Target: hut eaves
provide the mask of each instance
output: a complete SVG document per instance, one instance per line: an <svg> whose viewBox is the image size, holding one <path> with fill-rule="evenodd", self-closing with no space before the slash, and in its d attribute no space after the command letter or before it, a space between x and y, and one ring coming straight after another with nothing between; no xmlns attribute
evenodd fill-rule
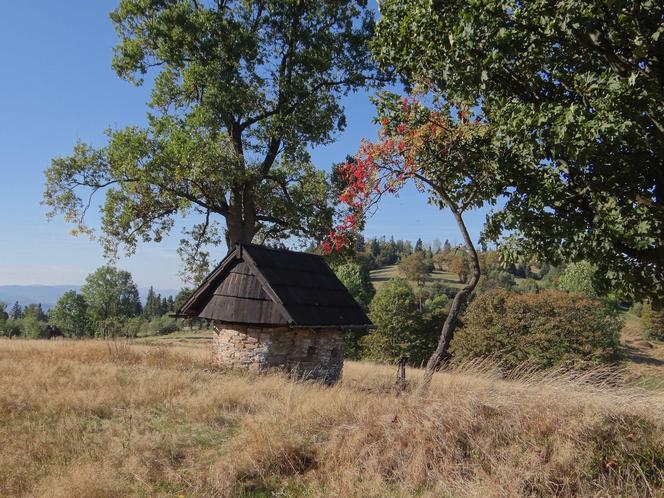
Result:
<svg viewBox="0 0 664 498"><path fill-rule="evenodd" d="M204 280L188 300L178 311L176 317L198 317L228 323L264 326L283 326L317 328L329 327L350 328L365 328L373 326L365 313L327 264L323 258L317 255L248 244L238 244Z"/></svg>

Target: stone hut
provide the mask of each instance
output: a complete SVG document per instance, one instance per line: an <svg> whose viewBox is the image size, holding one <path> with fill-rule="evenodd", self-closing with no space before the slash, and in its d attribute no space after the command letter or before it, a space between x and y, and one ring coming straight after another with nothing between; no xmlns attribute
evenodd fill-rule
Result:
<svg viewBox="0 0 664 498"><path fill-rule="evenodd" d="M332 384L340 377L343 366L344 349L343 330L370 327L371 321L321 256L248 244L238 244L206 279L178 311L176 316L205 318L214 322L214 351L218 364L262 371L277 368L301 378L318 379Z"/></svg>

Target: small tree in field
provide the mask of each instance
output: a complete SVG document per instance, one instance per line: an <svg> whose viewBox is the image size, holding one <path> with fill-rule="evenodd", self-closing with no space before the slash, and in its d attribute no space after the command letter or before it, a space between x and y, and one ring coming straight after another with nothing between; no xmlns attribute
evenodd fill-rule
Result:
<svg viewBox="0 0 664 498"><path fill-rule="evenodd" d="M402 279L393 279L384 284L377 292L369 307L369 316L377 328L362 338L365 356L371 359L386 361L393 361L407 355L411 364L418 365L425 361L436 342L435 329L431 328L428 317L423 313L417 297L409 283Z"/></svg>
<svg viewBox="0 0 664 498"><path fill-rule="evenodd" d="M356 228L364 217L380 200L384 194L396 193L408 180L414 181L418 189L429 196L429 201L442 209L447 207L454 217L464 240L472 271L466 286L455 296L442 328L437 346L428 362L422 386L428 385L432 374L446 356L460 313L467 303L481 275L478 255L463 218L464 212L493 201L502 190L497 162L499 156L494 148L491 129L464 107L453 107L447 102L433 101L430 107L410 98L400 98L394 94L384 93L377 101L378 119L381 124L378 142L364 141L355 159L341 167L341 173L348 185L339 199L348 207L340 227L330 233L330 240L323 244L327 251L338 250L352 241Z"/></svg>
<svg viewBox="0 0 664 498"><path fill-rule="evenodd" d="M399 273L404 277L421 285L425 282L428 272L424 253L421 251L416 251L403 259L398 267Z"/></svg>
<svg viewBox="0 0 664 498"><path fill-rule="evenodd" d="M79 294L75 290L70 290L63 294L49 313L49 322L63 332L66 337L81 337L91 334L91 326L88 311L88 305L83 295Z"/></svg>
<svg viewBox="0 0 664 498"><path fill-rule="evenodd" d="M121 329L120 321L126 318L137 316L141 313L142 309L137 288L133 281L130 273L110 266L103 266L86 277L86 282L82 289L82 293L88 305L89 317L98 329L98 333L104 337L117 335Z"/></svg>
<svg viewBox="0 0 664 498"><path fill-rule="evenodd" d="M468 257L464 251L459 251L461 252L450 257L449 262L449 271L457 275L461 283L467 283L470 270L470 266L469 262Z"/></svg>

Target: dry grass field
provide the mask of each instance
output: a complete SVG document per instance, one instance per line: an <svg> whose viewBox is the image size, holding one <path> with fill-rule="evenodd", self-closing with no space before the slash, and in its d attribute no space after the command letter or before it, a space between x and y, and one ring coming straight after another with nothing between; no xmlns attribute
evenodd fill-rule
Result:
<svg viewBox="0 0 664 498"><path fill-rule="evenodd" d="M131 496L376 496L664 496L664 393L622 388L615 372L593 372L580 376L520 374L506 380L486 365L473 365L435 375L431 391L424 397L394 392L392 367L347 362L342 383L332 388L272 375L227 372L211 367L206 346L184 336L160 345L97 342L0 340L0 496L108 497ZM415 381L420 372L409 370L409 378Z"/></svg>

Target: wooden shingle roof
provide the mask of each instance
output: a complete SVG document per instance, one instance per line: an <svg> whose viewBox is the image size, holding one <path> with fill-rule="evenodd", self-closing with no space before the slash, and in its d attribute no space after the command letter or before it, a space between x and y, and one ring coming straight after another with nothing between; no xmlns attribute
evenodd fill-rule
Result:
<svg viewBox="0 0 664 498"><path fill-rule="evenodd" d="M177 311L177 316L198 317L230 323L258 325L285 325L297 327L337 327L346 328L371 326L371 322L362 309L339 280L322 257L312 254L270 248L248 244L238 244L227 256L207 277L186 303Z"/></svg>

